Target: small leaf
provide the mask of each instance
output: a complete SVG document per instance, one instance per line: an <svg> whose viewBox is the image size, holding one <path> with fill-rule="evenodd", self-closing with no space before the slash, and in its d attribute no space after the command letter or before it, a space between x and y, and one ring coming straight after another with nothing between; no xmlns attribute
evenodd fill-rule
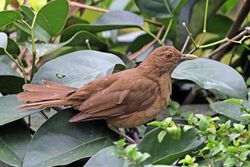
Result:
<svg viewBox="0 0 250 167"><path fill-rule="evenodd" d="M233 98L225 100L227 102L234 103L240 105L242 105L244 101L245 100L240 99L236 99Z"/></svg>
<svg viewBox="0 0 250 167"><path fill-rule="evenodd" d="M192 129L187 132L181 132L182 137L178 139L173 139L170 134L169 136L168 133L164 138L164 139L160 144L156 136L160 133L161 129L162 128L157 128L153 130L152 130L146 134L138 145L138 148L140 152L146 152L150 154L151 156L145 161L145 165L148 164L167 164L169 165L173 163L173 162L191 152L198 147L204 142L203 138L198 138L198 134L196 129Z"/></svg>
<svg viewBox="0 0 250 167"><path fill-rule="evenodd" d="M37 14L36 23L38 24L52 36L56 36L63 28L66 22L68 16L69 10L69 5L67 0L55 0L51 2L50 2L44 6L39 10Z"/></svg>
<svg viewBox="0 0 250 167"><path fill-rule="evenodd" d="M158 135L157 137L160 144L162 142L164 138L167 133L167 131L166 130L162 130Z"/></svg>
<svg viewBox="0 0 250 167"><path fill-rule="evenodd" d="M38 0L40 1L34 0L29 0L29 4L30 3L32 8L37 11L39 11L41 7L43 7L47 2L47 0Z"/></svg>
<svg viewBox="0 0 250 167"><path fill-rule="evenodd" d="M23 18L22 14L16 11L12 10L7 10L9 11L1 11L0 14L0 28L11 23L15 22L15 21L23 19Z"/></svg>

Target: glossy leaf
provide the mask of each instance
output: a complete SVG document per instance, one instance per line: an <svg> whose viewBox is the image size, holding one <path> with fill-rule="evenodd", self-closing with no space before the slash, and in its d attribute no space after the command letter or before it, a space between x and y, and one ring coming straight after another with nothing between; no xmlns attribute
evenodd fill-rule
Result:
<svg viewBox="0 0 250 167"><path fill-rule="evenodd" d="M39 111L40 110L21 110L17 109L17 106L22 104L21 102L17 100L15 95L6 95L8 96L4 96L0 97L0 126L19 119L32 114Z"/></svg>
<svg viewBox="0 0 250 167"><path fill-rule="evenodd" d="M150 2L143 0L137 0L135 1L138 7L143 14L147 16L159 18L168 18L173 16L173 13L181 1L182 0L151 0Z"/></svg>
<svg viewBox="0 0 250 167"><path fill-rule="evenodd" d="M18 12L13 10L9 10L5 11L1 11L0 14L0 19L1 17L0 22L0 27L2 27L9 24L14 22L23 18L23 15L22 17L21 13Z"/></svg>
<svg viewBox="0 0 250 167"><path fill-rule="evenodd" d="M76 111L70 109L61 111L53 116L40 127L33 137L24 159L23 167L44 167L62 165L68 164L77 160L84 158L89 157L93 155L100 150L112 144L113 136L114 132L110 131L103 123L105 122L89 122L69 123L69 119L76 114Z"/></svg>
<svg viewBox="0 0 250 167"><path fill-rule="evenodd" d="M229 66L214 60L201 58L199 59L190 61L186 61L182 63L176 67L172 74L173 79L190 80L194 82L202 88L210 90L219 95L221 95L234 98L241 98L245 99L247 94L247 88L244 80L240 74L235 70Z"/></svg>
<svg viewBox="0 0 250 167"><path fill-rule="evenodd" d="M179 139L175 139L171 137L171 136L167 134L164 138L160 144L157 138L158 135L162 129L160 128L156 128L145 135L142 140L138 145L139 151L148 153L151 155L145 162L145 164L171 164L178 159L191 152L198 147L203 143L203 139L198 137L198 132L194 129L192 129L186 132L181 131L181 136Z"/></svg>
<svg viewBox="0 0 250 167"><path fill-rule="evenodd" d="M119 157L115 154L116 150L116 148L115 146L112 146L105 148L101 150L91 157L88 161L84 166L85 167L129 167L129 162L128 162L123 159Z"/></svg>
<svg viewBox="0 0 250 167"><path fill-rule="evenodd" d="M1 161L4 163L13 166L22 166L23 161L25 153L31 139L31 136L29 132L29 129L26 124L23 120L21 120L2 126L0 126L0 163Z"/></svg>
<svg viewBox="0 0 250 167"><path fill-rule="evenodd" d="M35 24L34 29L34 33L35 37L42 41L47 42L48 42L51 37L41 26L36 23ZM24 6L20 6L21 9L27 17L28 17L30 22L32 22L32 19L33 21L35 15L33 10L31 8ZM24 24L16 23L15 24L16 26L23 31L25 31L27 34L31 35L30 32L29 28Z"/></svg>
<svg viewBox="0 0 250 167"><path fill-rule="evenodd" d="M40 8L44 6L47 2L47 0L38 0L40 1L34 0L29 0L29 4L30 3L32 8L37 11L39 11Z"/></svg>
<svg viewBox="0 0 250 167"><path fill-rule="evenodd" d="M137 15L130 12L124 11L111 11L104 14L100 17L92 24L78 24L70 26L63 32L61 37L61 41L65 41L69 39L75 34L80 31L86 31L94 33L104 31L116 29L129 28L140 28L142 27L144 23L142 19L138 16Z"/></svg>
<svg viewBox="0 0 250 167"><path fill-rule="evenodd" d="M51 2L50 2L44 6L39 10L37 14L36 23L38 24L52 36L56 36L63 28L66 22L68 16L69 10L69 5L67 0L55 0Z"/></svg>
<svg viewBox="0 0 250 167"><path fill-rule="evenodd" d="M19 74L12 68L6 63L2 62L0 62L0 75L6 75L19 76Z"/></svg>
<svg viewBox="0 0 250 167"><path fill-rule="evenodd" d="M66 55L59 57L44 64L38 71L35 75L32 82L35 83L42 83L42 79L54 81L60 83L79 88L83 86L89 82L98 78L106 75L112 73L113 70L116 64L123 64L123 62L116 56L112 54L101 52L89 50L81 50L83 51L78 51L70 53Z"/></svg>
<svg viewBox="0 0 250 167"><path fill-rule="evenodd" d="M5 49L7 48L8 38L6 33L2 32L0 32L0 48Z"/></svg>
<svg viewBox="0 0 250 167"><path fill-rule="evenodd" d="M241 115L246 114L245 112L241 112L241 107L240 105L235 103L229 102L225 100L226 101L220 101L210 104L210 108L215 112L219 114L223 115L231 119L239 121L244 121L247 119L241 116ZM243 104L246 107L250 107L250 102L244 101Z"/></svg>

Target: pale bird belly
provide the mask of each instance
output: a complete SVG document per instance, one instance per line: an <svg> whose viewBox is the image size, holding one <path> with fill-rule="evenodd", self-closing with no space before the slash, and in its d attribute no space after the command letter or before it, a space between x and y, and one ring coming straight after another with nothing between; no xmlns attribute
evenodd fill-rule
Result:
<svg viewBox="0 0 250 167"><path fill-rule="evenodd" d="M158 113L166 106L166 101L164 98L164 103L160 98L158 99L157 99L153 105L147 109L146 110L132 113L130 115L117 117L110 119L107 120L108 124L110 127L121 128L126 128L135 127L146 123L151 120L155 118Z"/></svg>

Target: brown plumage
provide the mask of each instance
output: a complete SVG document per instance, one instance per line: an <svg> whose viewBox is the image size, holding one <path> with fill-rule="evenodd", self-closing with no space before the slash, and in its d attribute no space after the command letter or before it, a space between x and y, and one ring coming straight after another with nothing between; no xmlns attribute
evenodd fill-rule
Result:
<svg viewBox="0 0 250 167"><path fill-rule="evenodd" d="M49 81L44 81L44 85L25 84L23 87L24 91L16 96L22 101L29 102L26 104L19 106L20 109L28 109L43 108L57 106L71 106L81 112L70 119L70 122L74 122L84 120L89 120L102 119L106 120L111 128L128 127L134 127L152 120L169 102L172 89L170 75L175 66L182 60L187 59L193 59L197 57L190 55L183 55L173 47L167 46L162 46L154 51L136 68L123 71L109 75L91 82L80 89L78 89L66 86Z"/></svg>

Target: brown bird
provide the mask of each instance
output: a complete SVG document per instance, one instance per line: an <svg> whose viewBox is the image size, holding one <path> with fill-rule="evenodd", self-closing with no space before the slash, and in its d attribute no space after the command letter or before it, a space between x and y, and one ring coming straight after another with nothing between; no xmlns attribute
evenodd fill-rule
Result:
<svg viewBox="0 0 250 167"><path fill-rule="evenodd" d="M20 109L31 109L44 108L58 106L70 106L80 111L81 112L74 116L68 121L75 122L85 120L92 120L103 119L107 121L109 127L117 132L117 128L126 128L135 127L145 123L155 118L155 117L169 102L172 89L171 77L169 76L178 63L184 60L197 58L195 55L183 54L173 47L169 46L163 46L154 50L137 68L131 69L108 75L99 79L93 81L79 89L66 86L50 81L43 81L44 85L26 84L23 86L24 92L18 94L16 98L29 103L19 106Z"/></svg>

